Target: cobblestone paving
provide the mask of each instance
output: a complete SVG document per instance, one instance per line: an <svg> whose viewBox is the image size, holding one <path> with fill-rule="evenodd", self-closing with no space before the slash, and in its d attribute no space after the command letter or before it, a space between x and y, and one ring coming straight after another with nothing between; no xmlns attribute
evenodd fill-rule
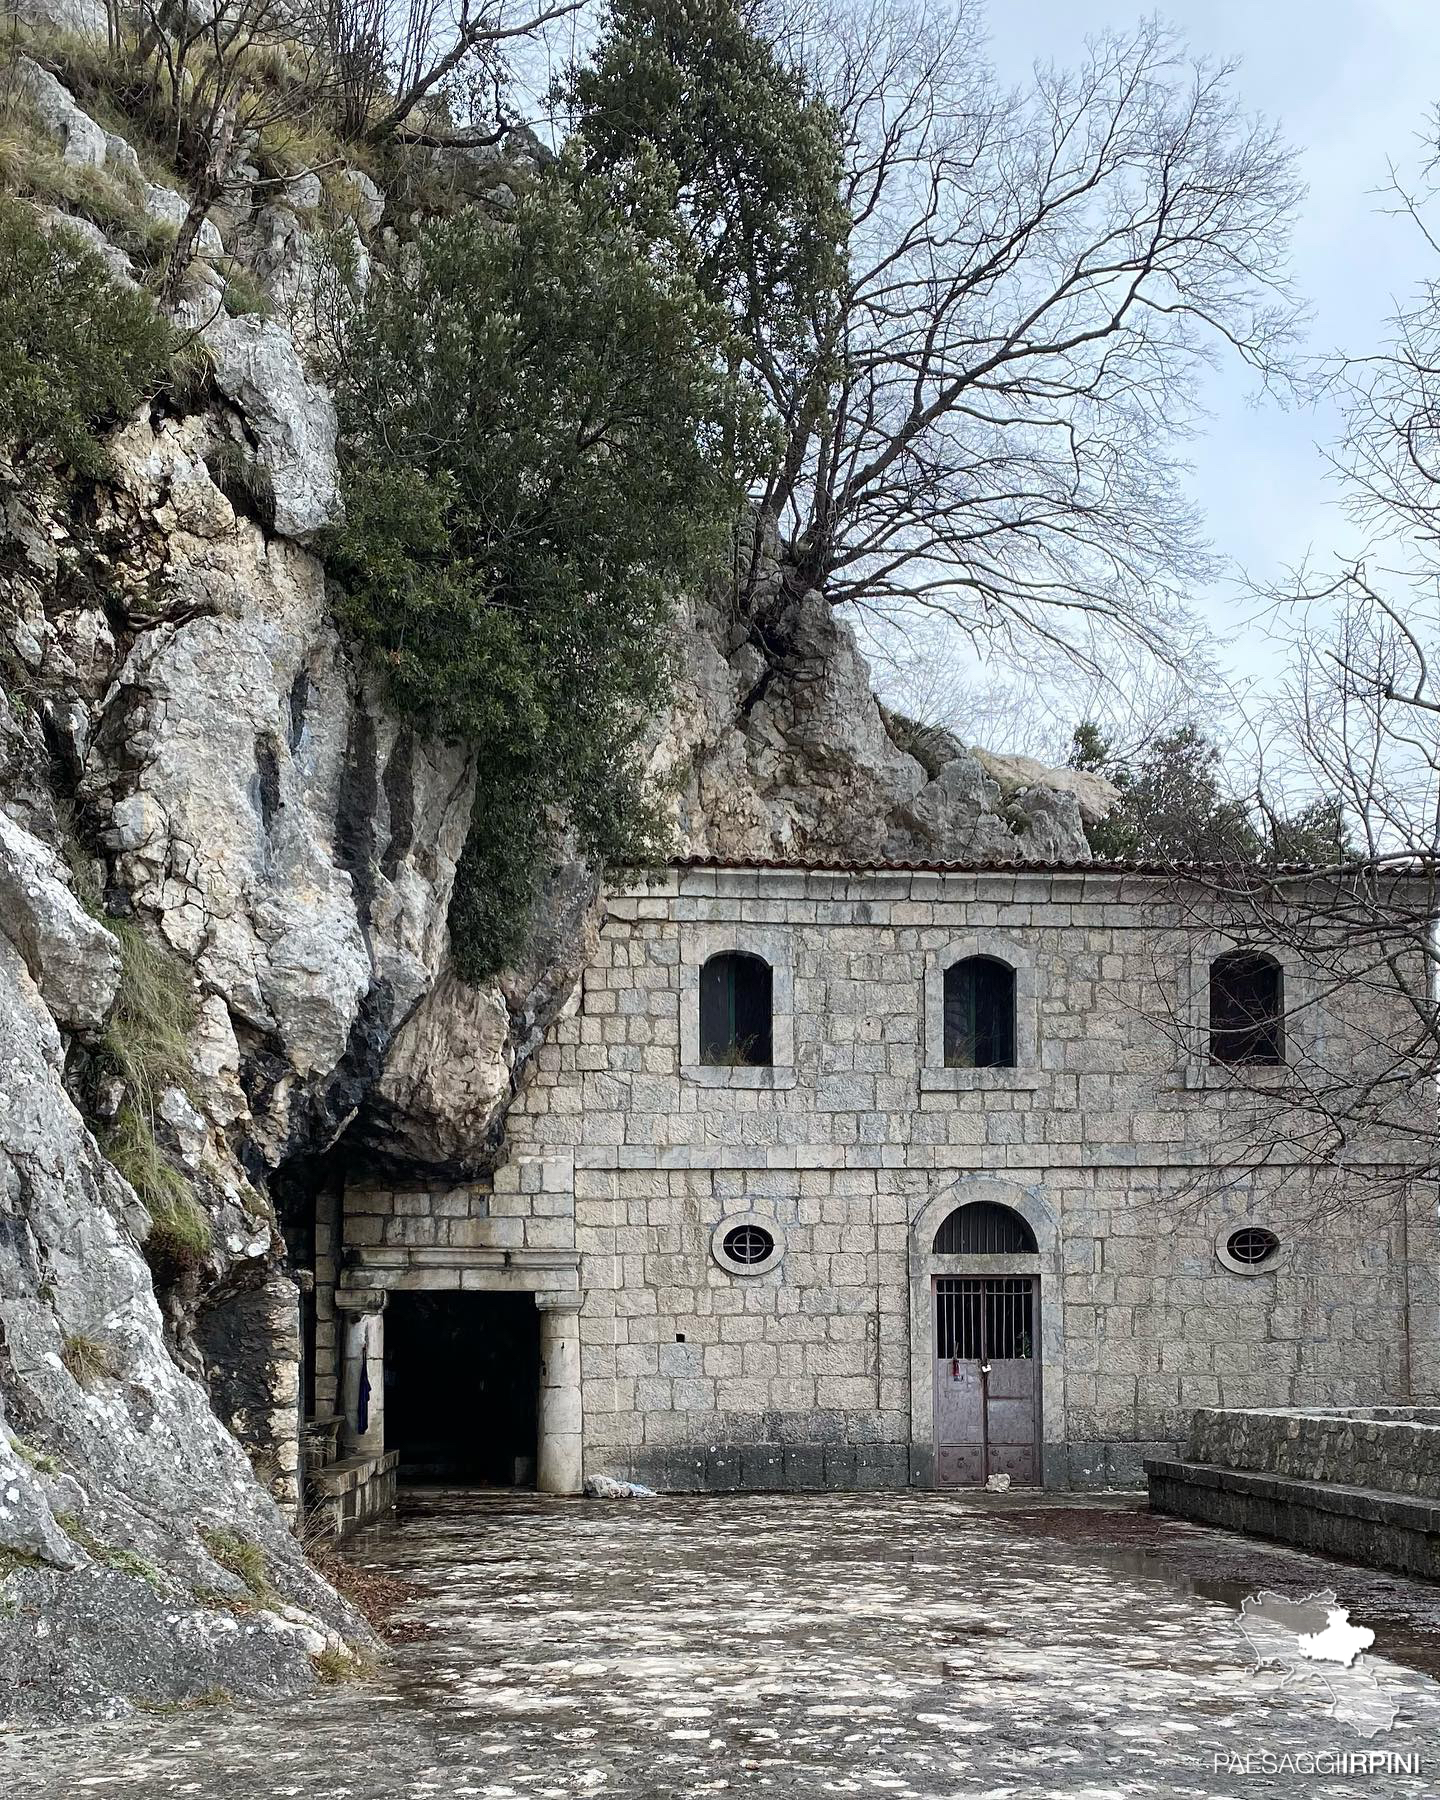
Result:
<svg viewBox="0 0 1440 1800"><path fill-rule="evenodd" d="M375 1679L279 1709L210 1708L95 1727L0 1737L0 1796L184 1796L199 1800L378 1800L481 1796L488 1800L674 1800L678 1796L891 1796L891 1800L1202 1795L1428 1795L1440 1791L1440 1689L1426 1672L1385 1658L1390 1623L1365 1614L1374 1574L1156 1520L1143 1556L1124 1549L1134 1505L916 1495L669 1498L646 1502L564 1502L513 1496L431 1496L396 1527L367 1536L358 1557L425 1585L409 1612L433 1629L398 1647ZM1271 1585L1296 1594L1330 1585L1378 1635L1371 1666L1400 1713L1394 1730L1369 1742L1330 1718L1315 1690L1254 1676L1233 1601L1198 1592L1192 1569L1211 1543L1219 1560L1240 1544ZM1270 1774L1213 1767L1215 1756L1377 1752L1421 1756L1424 1773ZM1436 1623L1436 1589L1394 1577L1380 1583L1412 1664L1425 1664Z"/></svg>

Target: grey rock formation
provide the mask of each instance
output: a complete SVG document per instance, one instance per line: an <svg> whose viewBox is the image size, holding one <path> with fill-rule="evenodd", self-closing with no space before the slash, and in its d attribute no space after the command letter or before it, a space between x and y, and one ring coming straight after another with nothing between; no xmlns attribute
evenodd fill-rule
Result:
<svg viewBox="0 0 1440 1800"><path fill-rule="evenodd" d="M447 970L398 1033L354 1133L354 1141L377 1156L456 1176L471 1174L494 1160L506 1109L523 1069L550 1024L572 1003L598 927L597 881L578 856L562 854L541 888L530 939L516 966L485 987L469 986Z"/></svg>
<svg viewBox="0 0 1440 1800"><path fill-rule="evenodd" d="M116 939L86 912L61 876L61 861L51 849L0 810L0 929L19 953L54 1018L65 1028L95 1032L102 1026L112 1003L121 968Z"/></svg>
<svg viewBox="0 0 1440 1800"><path fill-rule="evenodd" d="M347 192L354 209L356 221L363 233L367 235L379 225L384 215L386 202L380 191L371 178L359 169L348 168L341 171L337 178L338 185Z"/></svg>
<svg viewBox="0 0 1440 1800"><path fill-rule="evenodd" d="M130 258L107 238L92 220L54 208L46 207L38 210L48 232L58 229L81 241L85 247L95 252L105 265L112 280L118 285L132 290L138 287Z"/></svg>
<svg viewBox="0 0 1440 1800"><path fill-rule="evenodd" d="M107 161L107 134L79 107L70 93L53 75L27 56L22 55L17 59L15 72L18 85L33 106L42 123L61 142L63 161L76 165L100 167Z"/></svg>
<svg viewBox="0 0 1440 1800"><path fill-rule="evenodd" d="M16 0L15 13L21 22L29 25L50 26L78 37L103 42L106 36L107 22L104 0Z"/></svg>
<svg viewBox="0 0 1440 1800"><path fill-rule="evenodd" d="M282 536L304 543L341 515L335 447L337 427L335 407L329 392L305 370L291 334L277 321L246 315L215 320L203 333L214 359L216 385L244 416L273 489L275 528Z"/></svg>
<svg viewBox="0 0 1440 1800"><path fill-rule="evenodd" d="M1083 824L1094 825L1105 817L1118 801L1120 795L1112 783L1095 773L1071 768L1054 768L1024 755L1003 755L976 747L970 753L986 774L996 782L1003 801L1039 789L1074 795Z"/></svg>
<svg viewBox="0 0 1440 1800"><path fill-rule="evenodd" d="M11 1718L117 1715L146 1700L172 1701L219 1687L244 1695L294 1693L314 1684L310 1655L344 1640L369 1644L368 1629L310 1568L277 1507L256 1483L244 1454L213 1413L204 1389L178 1369L166 1346L148 1268L136 1244L146 1220L132 1193L104 1160L61 1083L63 1052L58 1030L18 952L0 938L0 1567L6 1573L0 1615L0 1713Z"/></svg>
<svg viewBox="0 0 1440 1800"><path fill-rule="evenodd" d="M734 626L717 607L697 604L685 635L678 700L655 753L655 772L678 784L676 831L687 852L737 857L900 858L999 861L1087 860L1089 853L1073 771L1048 771L1036 763L1006 787L977 755L952 741L933 773L893 739L871 687L870 670L847 623L814 591L790 602L761 632Z"/></svg>
<svg viewBox="0 0 1440 1800"><path fill-rule="evenodd" d="M237 1131L273 1167L292 1147L319 1148L346 1123L389 1035L430 988L441 964L450 887L468 819L472 775L464 752L421 745L389 718L357 680L328 618L321 567L310 554L237 517L206 471L204 428L189 421L159 428L137 423L114 442L122 498L161 527L162 560L143 579L152 622L135 639L98 706L82 791L111 856L112 877L176 953L193 964L205 993L206 1112L216 1126ZM252 1101L243 1104L242 1064L249 1058Z"/></svg>

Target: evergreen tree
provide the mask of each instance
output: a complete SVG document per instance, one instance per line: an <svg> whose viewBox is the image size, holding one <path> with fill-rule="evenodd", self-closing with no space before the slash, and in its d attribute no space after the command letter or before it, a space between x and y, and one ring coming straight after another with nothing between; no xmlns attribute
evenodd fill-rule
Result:
<svg viewBox="0 0 1440 1800"><path fill-rule="evenodd" d="M565 818L584 852L599 860L657 853L657 814L643 776L645 722L665 696L672 598L703 577L732 528L747 471L760 453L757 402L728 371L729 326L698 288L683 241L641 232L613 209L605 192L569 158L550 171L500 226L472 210L427 225L393 268L376 274L351 324L336 377L347 520L327 546L342 621L382 670L397 708L427 731L466 739L479 753L473 824L450 917L456 968L476 979L516 953L553 822Z"/></svg>
<svg viewBox="0 0 1440 1800"><path fill-rule="evenodd" d="M1259 811L1227 788L1219 750L1193 722L1161 737L1134 758L1119 757L1094 722L1085 721L1073 732L1070 766L1102 774L1120 791L1120 805L1087 832L1095 854L1105 860L1258 864L1268 862L1332 865L1344 852L1344 824L1338 804L1320 799L1292 815Z"/></svg>

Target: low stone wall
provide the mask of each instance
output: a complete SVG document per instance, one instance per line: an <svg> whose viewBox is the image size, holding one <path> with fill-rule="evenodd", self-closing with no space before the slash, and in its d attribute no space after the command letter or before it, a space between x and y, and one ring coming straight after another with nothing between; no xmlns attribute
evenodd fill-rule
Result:
<svg viewBox="0 0 1440 1800"><path fill-rule="evenodd" d="M1440 1499L1440 1407L1278 1410L1199 1410L1193 1417L1186 1460L1203 1465L1276 1474L1302 1481L1337 1483L1391 1493Z"/></svg>
<svg viewBox="0 0 1440 1800"><path fill-rule="evenodd" d="M1145 1464L1152 1510L1279 1540L1360 1563L1440 1579L1440 1407L1369 1407L1241 1410L1205 1409L1194 1414L1186 1456L1148 1458Z"/></svg>
<svg viewBox="0 0 1440 1800"><path fill-rule="evenodd" d="M310 1471L306 1479L310 1502L307 1518L310 1529L338 1540L395 1509L399 1451L393 1451L377 1455L355 1455Z"/></svg>
<svg viewBox="0 0 1440 1800"><path fill-rule="evenodd" d="M1146 1464L1151 1510L1277 1540L1368 1566L1388 1569L1440 1580L1440 1504L1421 1498L1390 1494L1333 1483L1307 1482L1269 1474L1151 1458Z"/></svg>

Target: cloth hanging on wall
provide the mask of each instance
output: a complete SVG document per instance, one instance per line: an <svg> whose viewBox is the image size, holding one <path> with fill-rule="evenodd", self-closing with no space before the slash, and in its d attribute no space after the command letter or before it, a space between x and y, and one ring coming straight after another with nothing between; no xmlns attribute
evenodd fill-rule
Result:
<svg viewBox="0 0 1440 1800"><path fill-rule="evenodd" d="M357 1390L356 1423L357 1432L363 1434L368 1428L368 1419L371 1388L368 1370L369 1348L369 1334L367 1325L362 1338L360 1372Z"/></svg>

